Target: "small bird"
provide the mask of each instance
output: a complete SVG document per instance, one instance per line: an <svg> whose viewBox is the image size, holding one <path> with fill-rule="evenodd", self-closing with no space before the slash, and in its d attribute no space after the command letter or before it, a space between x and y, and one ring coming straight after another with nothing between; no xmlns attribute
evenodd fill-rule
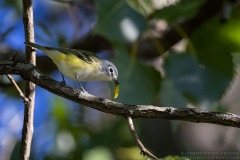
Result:
<svg viewBox="0 0 240 160"><path fill-rule="evenodd" d="M82 81L113 81L115 84L114 94L114 98L117 98L119 90L118 74L118 70L112 62L102 59L101 59L94 54L88 51L66 48L58 48L43 46L33 43L29 42L25 42L26 45L33 48L38 49L44 52L47 56L51 58L58 68L62 75L63 81L65 83L64 77L63 75L73 80L77 80L78 84L79 84L82 91L85 91L81 84L79 83Z"/></svg>

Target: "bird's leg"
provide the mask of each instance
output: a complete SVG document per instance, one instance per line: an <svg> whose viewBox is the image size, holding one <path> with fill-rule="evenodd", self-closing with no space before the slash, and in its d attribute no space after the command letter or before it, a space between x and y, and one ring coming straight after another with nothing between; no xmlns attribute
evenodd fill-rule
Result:
<svg viewBox="0 0 240 160"><path fill-rule="evenodd" d="M66 82L64 77L62 73L61 73L63 81L60 82L64 85L66 85Z"/></svg>
<svg viewBox="0 0 240 160"><path fill-rule="evenodd" d="M80 90L84 92L86 92L84 88L82 86L78 79L78 76L76 74L75 77L80 87Z"/></svg>

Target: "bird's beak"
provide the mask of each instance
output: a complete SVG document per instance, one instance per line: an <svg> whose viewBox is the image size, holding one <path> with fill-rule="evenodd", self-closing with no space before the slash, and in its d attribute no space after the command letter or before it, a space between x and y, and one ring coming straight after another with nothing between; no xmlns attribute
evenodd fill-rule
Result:
<svg viewBox="0 0 240 160"><path fill-rule="evenodd" d="M115 82L114 93L114 98L117 98L119 93L119 81L117 79L113 79L114 84Z"/></svg>
<svg viewBox="0 0 240 160"><path fill-rule="evenodd" d="M116 84L114 85L119 85L119 81L117 79L113 79L113 82Z"/></svg>

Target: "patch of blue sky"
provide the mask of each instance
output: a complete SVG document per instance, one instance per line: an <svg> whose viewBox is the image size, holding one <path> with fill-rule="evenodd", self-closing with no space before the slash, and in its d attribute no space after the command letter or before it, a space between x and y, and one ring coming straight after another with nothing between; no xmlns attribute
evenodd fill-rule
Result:
<svg viewBox="0 0 240 160"><path fill-rule="evenodd" d="M45 123L46 123L47 118L51 109L51 104L52 94L51 94L47 91L46 90L41 88L37 86L36 88L35 105L34 116L35 114L34 126L39 126Z"/></svg>
<svg viewBox="0 0 240 160"><path fill-rule="evenodd" d="M13 10L8 7L4 8L0 8L0 13L1 23L0 21L1 26L0 29L2 30L4 28L8 28L10 24L11 25L13 23L14 19L13 20L14 14L14 10Z"/></svg>
<svg viewBox="0 0 240 160"><path fill-rule="evenodd" d="M4 130L4 132L0 132L1 133L0 138L1 136L0 141L4 139L4 137L8 135L9 134L13 135L16 137L20 138L21 136L22 125L23 119L23 111L24 113L23 107L24 109L23 103L21 99L14 98L10 98L7 96L3 94L1 94L0 99L0 111L1 109L0 116L0 128Z"/></svg>
<svg viewBox="0 0 240 160"><path fill-rule="evenodd" d="M79 11L82 11L78 14L80 15L76 18L78 18L79 24L81 28L80 29L79 36L82 37L86 36L95 26L97 21L97 16L95 12L91 9L90 9L87 7L83 6L79 6Z"/></svg>
<svg viewBox="0 0 240 160"><path fill-rule="evenodd" d="M14 25L15 25L15 28L8 34L6 39L5 42L8 45L14 47L15 50L19 50L23 51L25 47L24 43L25 41L25 37L24 32L22 19L21 21L20 19L16 21Z"/></svg>
<svg viewBox="0 0 240 160"><path fill-rule="evenodd" d="M71 17L70 10L69 6L65 5L59 5L58 6L56 2L51 5L42 5L45 7L37 7L35 10L35 23L39 22L45 25L46 29L50 30L51 35L56 35L54 41L55 41L60 37L64 37L66 41L67 42L71 42L77 35L77 38L84 36L89 33L94 26L96 22L96 14L87 8L82 6L77 6L81 8L76 8L76 12L74 12L73 16L75 16L74 19ZM38 9L45 10L46 8L46 12L38 11ZM49 11L51 11L51 16L49 16ZM50 1L46 3L52 4ZM73 20L75 20L78 22L73 22ZM49 42L53 44L55 43L53 42Z"/></svg>
<svg viewBox="0 0 240 160"><path fill-rule="evenodd" d="M76 18L77 22L74 22L69 13L69 7L59 7L55 3L39 1L35 1L34 4L34 17L36 42L42 44L47 44L53 46L57 46L59 42L58 43L59 38L64 38L67 43L71 43L74 38L80 39L82 37L86 36L92 29L95 25L97 18L95 12L83 6L79 6L81 9L77 8ZM23 44L25 40L22 17L17 16L13 9L0 9L0 18L4 20L0 23L4 23L3 27L0 28L0 33L4 32L8 28L12 26L15 28L9 33L5 42L7 45L12 46L17 50L21 50L24 51L24 46ZM76 24L78 25L79 29L78 30Z"/></svg>
<svg viewBox="0 0 240 160"><path fill-rule="evenodd" d="M35 159L38 160L43 160L47 154L48 155L53 149L55 144L56 134L56 124L53 118L48 118L45 123L36 127L35 130L33 137L32 152L35 156L36 154Z"/></svg>

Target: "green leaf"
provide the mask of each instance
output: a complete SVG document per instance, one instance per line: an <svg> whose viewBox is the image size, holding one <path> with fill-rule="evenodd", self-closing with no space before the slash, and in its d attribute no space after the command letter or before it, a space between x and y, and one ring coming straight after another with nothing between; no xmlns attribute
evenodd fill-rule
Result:
<svg viewBox="0 0 240 160"><path fill-rule="evenodd" d="M95 30L96 33L100 34L113 41L118 42L133 41L137 39L145 28L145 23L146 23L143 16L136 12L131 8L128 6L125 0L114 1L110 0L97 0L96 3L96 8L98 17L98 21Z"/></svg>
<svg viewBox="0 0 240 160"><path fill-rule="evenodd" d="M163 80L161 84L160 97L160 99L161 105L166 106L181 107L186 107L187 103L187 101L184 97L180 92L180 91L176 89L173 83L174 82L167 78Z"/></svg>
<svg viewBox="0 0 240 160"><path fill-rule="evenodd" d="M11 0L4 0L2 6L0 6L0 8L5 8L9 7L13 8L16 13L15 16L16 16L20 17L22 13L22 7L23 9L21 1Z"/></svg>
<svg viewBox="0 0 240 160"><path fill-rule="evenodd" d="M232 54L233 58L233 62L236 69L239 68L240 64L240 53L234 53Z"/></svg>
<svg viewBox="0 0 240 160"><path fill-rule="evenodd" d="M230 82L231 78L227 76L221 72L207 65L203 66L198 61L192 54L184 53L178 54L172 52L166 61L165 66L166 74L168 78L170 78L176 88L186 99L195 104L206 105L211 105L220 99L224 93Z"/></svg>
<svg viewBox="0 0 240 160"><path fill-rule="evenodd" d="M168 64L167 69L168 74L174 82L174 86L189 100L198 104L202 104L211 103L217 102L225 92L229 85L235 73L232 54L240 51L240 44L239 37L240 33L239 29L240 25L239 19L240 17L235 8L230 20L227 23L223 24L219 22L219 17L215 17L206 23L197 30L194 33L190 38L191 38L189 45L191 45L192 51L195 53L195 57L186 53L182 55L171 55L169 62L172 66ZM185 81L180 82L184 77L185 75ZM218 106L218 104L211 104L214 106Z"/></svg>
<svg viewBox="0 0 240 160"><path fill-rule="evenodd" d="M229 78L232 78L234 72L233 71L233 65L232 56L231 54L235 52L240 50L240 43L239 38L234 38L239 36L236 35L240 35L240 31L236 28L240 26L240 22L237 22L240 20L233 19L226 24L224 25L220 23L218 18L216 18L211 21L207 23L197 31L195 32L191 38L191 41L196 51L197 57L198 58L200 62L209 67L210 67L220 74Z"/></svg>
<svg viewBox="0 0 240 160"><path fill-rule="evenodd" d="M117 60L115 63L118 68L119 72L120 89L118 101L123 103L138 104L151 104L156 98L159 91L161 78L160 77L160 73L157 71L152 67L143 64L139 62L135 59L131 58L127 55L126 51L120 49L116 51L118 52L116 59Z"/></svg>

